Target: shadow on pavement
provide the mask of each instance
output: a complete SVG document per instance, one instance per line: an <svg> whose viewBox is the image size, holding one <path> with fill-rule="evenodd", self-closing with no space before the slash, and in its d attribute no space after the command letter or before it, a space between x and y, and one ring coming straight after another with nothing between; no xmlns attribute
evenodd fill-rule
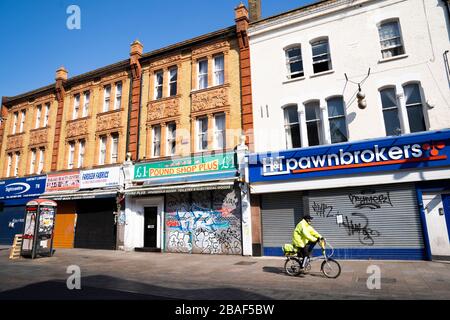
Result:
<svg viewBox="0 0 450 320"><path fill-rule="evenodd" d="M213 288L191 289L181 289L164 287L113 277L99 275L99 276L82 277L81 282L81 290L69 290L66 285L66 282L61 280L53 280L41 282L29 285L16 289L0 292L0 300L174 300L178 299L191 300L270 300L271 298L258 294L234 288Z"/></svg>

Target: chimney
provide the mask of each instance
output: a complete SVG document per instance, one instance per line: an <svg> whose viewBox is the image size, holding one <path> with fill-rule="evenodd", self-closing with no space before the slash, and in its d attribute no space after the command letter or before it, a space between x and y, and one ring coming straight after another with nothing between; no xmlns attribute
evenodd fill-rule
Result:
<svg viewBox="0 0 450 320"><path fill-rule="evenodd" d="M141 66L139 60L142 56L143 50L143 46L139 40L135 40L131 45L130 48L130 64L133 78L136 79L141 76L140 75L141 71Z"/></svg>
<svg viewBox="0 0 450 320"><path fill-rule="evenodd" d="M246 32L248 28L249 18L249 16L247 8L242 3L237 7L235 9L235 20L237 28L237 32L240 33L240 32L244 32L246 37Z"/></svg>
<svg viewBox="0 0 450 320"><path fill-rule="evenodd" d="M59 80L66 81L68 77L68 73L66 69L63 66L58 69L57 68L55 80L57 81Z"/></svg>
<svg viewBox="0 0 450 320"><path fill-rule="evenodd" d="M130 56L134 56L137 55L142 56L143 50L143 46L139 40L135 40L131 45L130 52Z"/></svg>
<svg viewBox="0 0 450 320"><path fill-rule="evenodd" d="M261 19L261 0L248 0L250 17L250 22L252 22L257 21Z"/></svg>

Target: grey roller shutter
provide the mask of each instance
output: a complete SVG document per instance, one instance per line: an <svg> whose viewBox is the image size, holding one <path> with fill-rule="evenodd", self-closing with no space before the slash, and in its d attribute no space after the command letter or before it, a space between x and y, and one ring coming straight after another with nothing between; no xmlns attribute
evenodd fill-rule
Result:
<svg viewBox="0 0 450 320"><path fill-rule="evenodd" d="M389 185L310 191L307 198L309 212L313 218L312 224L319 233L330 241L335 248L352 249L353 255L360 248L362 253L365 249L377 249L385 255L395 251L386 249L395 249L396 255L407 254L411 251L401 249L415 249L419 251L424 248L421 223L414 186L409 184ZM336 221L336 215L343 215L344 224L339 226ZM391 258L409 258L399 256Z"/></svg>
<svg viewBox="0 0 450 320"><path fill-rule="evenodd" d="M303 214L302 196L300 192L289 192L287 193L282 193L266 194L262 195L261 202L262 229L263 239L263 247L266 248L271 247L280 249L283 244L292 242L292 235L293 231Z"/></svg>

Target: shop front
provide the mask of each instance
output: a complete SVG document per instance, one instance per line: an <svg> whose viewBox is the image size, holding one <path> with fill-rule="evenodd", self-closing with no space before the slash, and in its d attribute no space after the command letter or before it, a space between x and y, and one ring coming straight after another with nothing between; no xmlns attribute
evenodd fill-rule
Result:
<svg viewBox="0 0 450 320"><path fill-rule="evenodd" d="M282 255L281 245L290 243L294 227L306 213L313 217L312 224L329 242L335 249L335 257L347 259L400 259L404 260L445 259L450 257L449 228L450 209L448 203L450 191L450 130L446 130L364 141L298 149L266 154L253 154L249 156L249 179L251 186L252 197L259 199L263 255Z"/></svg>
<svg viewBox="0 0 450 320"><path fill-rule="evenodd" d="M133 185L126 189L126 209L125 246L126 250L219 254L242 254L241 196L239 187L235 157L234 153L221 154L202 156L195 156L173 160L135 164L132 168L132 175Z"/></svg>
<svg viewBox="0 0 450 320"><path fill-rule="evenodd" d="M39 197L45 191L46 179L45 175L31 177L11 179L0 181L0 245L11 245L16 234L23 234L24 225L25 207L27 202Z"/></svg>
<svg viewBox="0 0 450 320"><path fill-rule="evenodd" d="M121 180L120 167L112 167L55 174L48 176L46 193L42 197L54 200L58 203L58 211L56 217L54 247L59 248L77 248L96 249L115 250L117 245L116 229L117 215L118 210L117 199Z"/></svg>

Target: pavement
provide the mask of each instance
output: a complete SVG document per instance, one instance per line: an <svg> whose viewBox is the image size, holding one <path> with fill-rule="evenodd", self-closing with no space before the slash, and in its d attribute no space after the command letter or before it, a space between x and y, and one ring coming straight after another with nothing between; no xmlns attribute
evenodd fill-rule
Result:
<svg viewBox="0 0 450 320"><path fill-rule="evenodd" d="M115 300L169 300L174 299L197 300L316 300L324 299L331 300L357 299L361 300L390 299L450 299L450 264L438 262L416 261L361 261L339 260L343 271L338 279L326 279L320 272L320 262L314 262L310 273L295 277L287 275L283 269L285 259L273 257L255 257L162 253L147 253L76 249L57 249L54 257L31 260L24 258L13 260L8 259L9 249L2 247L0 251L0 300L31 299L84 300L88 299ZM78 266L81 272L81 289L69 290L67 286L68 277L72 275L66 268L73 265ZM368 289L367 280L372 274L367 273L368 267L376 265L381 272L381 289Z"/></svg>

